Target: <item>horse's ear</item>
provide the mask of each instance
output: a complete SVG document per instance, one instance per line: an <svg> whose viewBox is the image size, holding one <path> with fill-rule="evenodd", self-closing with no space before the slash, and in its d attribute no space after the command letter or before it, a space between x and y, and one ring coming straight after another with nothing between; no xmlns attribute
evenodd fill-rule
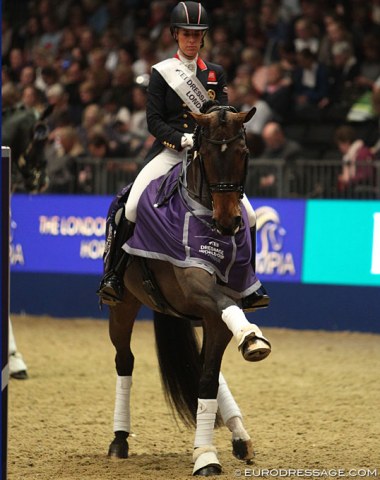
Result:
<svg viewBox="0 0 380 480"><path fill-rule="evenodd" d="M242 113L245 115L243 122L244 123L248 122L254 115L256 112L256 107L253 107L247 112Z"/></svg>
<svg viewBox="0 0 380 480"><path fill-rule="evenodd" d="M193 112L189 112L196 122L198 124L201 126L207 126L209 123L212 116L212 113L208 114L205 114Z"/></svg>

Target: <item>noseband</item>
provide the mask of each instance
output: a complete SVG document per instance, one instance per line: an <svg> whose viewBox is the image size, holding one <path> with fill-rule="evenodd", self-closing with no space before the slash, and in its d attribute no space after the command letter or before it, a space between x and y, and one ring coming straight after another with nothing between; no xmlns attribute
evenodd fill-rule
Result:
<svg viewBox="0 0 380 480"><path fill-rule="evenodd" d="M247 168L248 152L246 155L244 160L245 164L244 172L244 176L241 182L237 183L219 182L215 183L211 183L208 181L204 166L203 156L198 152L199 161L201 166L202 174L206 180L211 193L217 192L215 193L237 192L240 194L240 198L242 198L244 194L245 181L247 173ZM235 135L226 139L226 138L219 140L207 137L203 126L200 130L199 137L204 140L204 141L213 145L221 146L221 153L224 154L228 147L228 145L239 139L246 139L246 135L244 127L240 128L239 132ZM215 111L219 111L219 121L221 125L226 124L226 112L230 111L234 113L238 113L234 107L230 106L215 106L206 111L207 114ZM201 143L199 140L199 147Z"/></svg>

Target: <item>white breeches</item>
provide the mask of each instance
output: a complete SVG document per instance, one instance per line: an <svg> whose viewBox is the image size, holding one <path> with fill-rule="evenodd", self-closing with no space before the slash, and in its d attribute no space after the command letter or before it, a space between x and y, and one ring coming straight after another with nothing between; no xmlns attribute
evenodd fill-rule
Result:
<svg viewBox="0 0 380 480"><path fill-rule="evenodd" d="M137 207L140 197L145 189L151 181L165 174L176 164L183 161L186 151L184 150L180 152L165 148L164 150L151 160L140 172L137 176L133 184L125 209L125 215L128 220L135 223L137 214ZM249 220L249 227L252 228L256 223L256 214L247 197L244 195L242 202L246 209Z"/></svg>
<svg viewBox="0 0 380 480"><path fill-rule="evenodd" d="M167 173L173 166L182 161L186 152L184 151L179 152L177 151L164 148L164 150L151 160L140 172L137 176L133 184L128 200L126 204L125 215L128 220L132 222L136 222L137 207L140 197L145 189L151 181Z"/></svg>

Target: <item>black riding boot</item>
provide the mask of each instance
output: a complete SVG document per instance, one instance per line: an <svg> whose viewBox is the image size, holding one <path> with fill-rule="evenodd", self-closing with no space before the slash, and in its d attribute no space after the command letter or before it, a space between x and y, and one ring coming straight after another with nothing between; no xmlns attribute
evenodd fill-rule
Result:
<svg viewBox="0 0 380 480"><path fill-rule="evenodd" d="M122 301L124 293L124 286L123 275L130 255L122 249L123 244L133 235L135 223L129 221L123 215L117 228L115 236L111 241L110 250L110 261L106 263L105 267L106 271L102 279L97 293L103 303L112 306Z"/></svg>
<svg viewBox="0 0 380 480"><path fill-rule="evenodd" d="M270 299L263 285L259 289L243 299L242 302L242 306L243 310L248 311L255 311L255 310L268 307ZM251 234L252 250L251 266L256 273L256 225L250 229Z"/></svg>

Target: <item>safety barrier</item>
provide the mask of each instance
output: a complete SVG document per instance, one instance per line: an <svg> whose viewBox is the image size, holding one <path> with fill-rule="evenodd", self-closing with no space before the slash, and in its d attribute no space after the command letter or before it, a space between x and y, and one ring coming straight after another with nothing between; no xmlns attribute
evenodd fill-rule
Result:
<svg viewBox="0 0 380 480"><path fill-rule="evenodd" d="M288 164L282 159L250 159L246 184L246 192L248 196L267 198L323 198L327 199L338 198L365 199L380 199L380 161L372 161L360 166L359 179L350 183L344 188L339 182L339 177L342 172L342 161L335 159L308 159L304 158ZM141 163L130 158L109 158L105 159L93 158L78 158L76 162L77 178L81 171L87 179L84 193L105 194L111 195L121 190L124 186L133 181L141 167ZM72 193L81 192L80 186L76 185L71 189Z"/></svg>

